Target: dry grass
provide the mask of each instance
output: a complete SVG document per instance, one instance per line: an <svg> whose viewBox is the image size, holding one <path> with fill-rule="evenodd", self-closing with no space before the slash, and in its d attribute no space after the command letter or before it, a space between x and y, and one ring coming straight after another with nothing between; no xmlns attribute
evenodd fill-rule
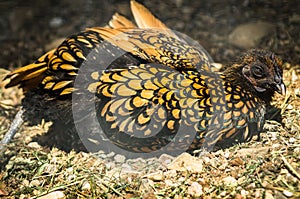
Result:
<svg viewBox="0 0 300 199"><path fill-rule="evenodd" d="M259 142L253 141L215 152L187 161L190 157L184 154L175 160L180 162L179 166L174 163L164 165L162 159L144 161L142 166L137 169L127 170L124 166L128 166L128 162L116 164L111 160L98 158L91 154L80 152L74 152L66 153L55 148L51 149L41 146L37 143L32 141L32 137L38 134L44 134L48 129L47 123L34 127L23 126L11 144L1 153L0 196L4 198L50 198L134 198L263 198L300 198L300 93L299 89L300 81L300 66L291 66L287 65L284 74L288 92L285 97L279 95L275 97L274 106L281 108L284 126L273 120L267 121L265 127L266 131ZM5 133L13 116L16 112L15 108L20 102L21 91L15 88L8 89L0 88L0 124L0 138ZM192 161L196 162L191 166L186 166Z"/></svg>

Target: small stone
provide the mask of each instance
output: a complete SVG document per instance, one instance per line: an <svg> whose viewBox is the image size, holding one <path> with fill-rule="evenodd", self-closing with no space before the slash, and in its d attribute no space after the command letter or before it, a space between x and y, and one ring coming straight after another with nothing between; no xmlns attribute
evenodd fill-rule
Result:
<svg viewBox="0 0 300 199"><path fill-rule="evenodd" d="M53 192L52 192L40 197L37 198L39 199L60 199L65 197L64 193L61 191L55 191Z"/></svg>
<svg viewBox="0 0 300 199"><path fill-rule="evenodd" d="M116 163L124 163L126 159L127 158L123 155L118 154L114 156L114 159Z"/></svg>
<svg viewBox="0 0 300 199"><path fill-rule="evenodd" d="M55 17L51 19L49 23L50 27L55 28L56 28L60 27L63 23L63 19L60 17Z"/></svg>
<svg viewBox="0 0 300 199"><path fill-rule="evenodd" d="M295 143L297 140L293 137L292 137L289 139L289 143Z"/></svg>
<svg viewBox="0 0 300 199"><path fill-rule="evenodd" d="M40 193L40 191L38 190L33 190L33 194L35 195L39 195ZM39 197L39 199L40 199L40 198ZM44 199L44 198L43 197L43 199Z"/></svg>
<svg viewBox="0 0 300 199"><path fill-rule="evenodd" d="M115 154L115 152L111 152L105 155L107 156L105 157L109 158L113 157Z"/></svg>
<svg viewBox="0 0 300 199"><path fill-rule="evenodd" d="M158 160L164 165L167 165L171 163L174 159L174 157L170 155L166 154L162 154L159 158Z"/></svg>
<svg viewBox="0 0 300 199"><path fill-rule="evenodd" d="M68 167L66 170L67 173L73 173L74 169L73 167Z"/></svg>
<svg viewBox="0 0 300 199"><path fill-rule="evenodd" d="M21 194L19 197L19 199L24 199L28 198L25 194Z"/></svg>
<svg viewBox="0 0 300 199"><path fill-rule="evenodd" d="M164 178L163 172L162 171L158 171L158 172L148 174L143 177L145 177L151 180L156 181L162 181Z"/></svg>
<svg viewBox="0 0 300 199"><path fill-rule="evenodd" d="M121 176L128 176L130 174L141 175L141 172L140 171L135 169L130 165L126 163L123 163L121 167Z"/></svg>
<svg viewBox="0 0 300 199"><path fill-rule="evenodd" d="M74 181L72 180L76 179L77 176L74 174L70 174L72 175L68 175L67 178L68 181Z"/></svg>
<svg viewBox="0 0 300 199"><path fill-rule="evenodd" d="M106 153L100 153L102 154L97 154L97 157L101 159L106 159L107 155Z"/></svg>
<svg viewBox="0 0 300 199"><path fill-rule="evenodd" d="M87 191L91 189L91 186L89 182L85 181L82 186L81 189L83 190L87 190Z"/></svg>
<svg viewBox="0 0 300 199"><path fill-rule="evenodd" d="M106 164L106 168L108 169L112 169L116 166L115 162L109 162L107 163Z"/></svg>
<svg viewBox="0 0 300 199"><path fill-rule="evenodd" d="M202 160L198 159L199 158L194 157L187 153L183 153L175 159L174 160L168 167L168 169L173 170L171 169L178 171L189 171L193 173L201 172L203 168L203 164Z"/></svg>
<svg viewBox="0 0 300 199"><path fill-rule="evenodd" d="M293 109L293 105L289 104L288 104L286 108L286 109L291 110Z"/></svg>
<svg viewBox="0 0 300 199"><path fill-rule="evenodd" d="M238 185L237 181L234 177L230 176L226 177L222 179L223 183L227 186L237 186Z"/></svg>
<svg viewBox="0 0 300 199"><path fill-rule="evenodd" d="M123 172L128 172L126 173L136 172L138 171L134 171L134 170L131 165L127 164L128 163L124 163L121 165L122 171Z"/></svg>
<svg viewBox="0 0 300 199"><path fill-rule="evenodd" d="M262 156L268 154L270 150L270 147L258 147L256 148L243 148L238 150L237 153L239 154L236 154L242 157L245 157L249 155L250 156Z"/></svg>
<svg viewBox="0 0 300 199"><path fill-rule="evenodd" d="M271 136L271 140L274 140L272 141L277 140L277 132L269 132Z"/></svg>
<svg viewBox="0 0 300 199"><path fill-rule="evenodd" d="M300 156L300 147L298 147L294 149L294 153L297 154L299 154Z"/></svg>
<svg viewBox="0 0 300 199"><path fill-rule="evenodd" d="M41 181L37 180L33 180L30 182L30 186L39 186L41 183Z"/></svg>
<svg viewBox="0 0 300 199"><path fill-rule="evenodd" d="M22 185L26 187L29 186L29 181L26 179L24 179L22 183Z"/></svg>
<svg viewBox="0 0 300 199"><path fill-rule="evenodd" d="M263 38L274 31L274 25L271 24L267 22L256 22L252 23L249 23L240 25L234 29L230 35L229 36L229 43L241 48L246 49L257 47L262 38Z"/></svg>
<svg viewBox="0 0 300 199"><path fill-rule="evenodd" d="M220 194L221 197L225 197L227 194L227 192L226 191L222 191Z"/></svg>
<svg viewBox="0 0 300 199"><path fill-rule="evenodd" d="M205 156L203 156L202 159L205 164L210 164L211 160L209 157Z"/></svg>
<svg viewBox="0 0 300 199"><path fill-rule="evenodd" d="M186 178L182 176L183 177L180 177L176 180L179 182L185 182L186 180Z"/></svg>
<svg viewBox="0 0 300 199"><path fill-rule="evenodd" d="M224 153L224 156L227 160L230 156L230 152L228 151Z"/></svg>
<svg viewBox="0 0 300 199"><path fill-rule="evenodd" d="M35 149L38 149L42 147L36 142L30 142L28 145L28 147Z"/></svg>
<svg viewBox="0 0 300 199"><path fill-rule="evenodd" d="M203 190L202 185L201 185L197 182L193 182L188 188L188 194L189 194L194 197L201 197L199 196L203 195Z"/></svg>
<svg viewBox="0 0 300 199"><path fill-rule="evenodd" d="M177 176L177 174L176 170L169 170L164 173L164 174L166 177L167 178L173 178Z"/></svg>
<svg viewBox="0 0 300 199"><path fill-rule="evenodd" d="M244 199L249 193L250 192L243 189L241 190L241 194L243 197Z"/></svg>
<svg viewBox="0 0 300 199"><path fill-rule="evenodd" d="M83 158L89 158L90 154L85 152L80 152L80 156L81 154Z"/></svg>
<svg viewBox="0 0 300 199"><path fill-rule="evenodd" d="M211 64L212 66L213 67L219 70L223 67L223 64L221 63L217 63L215 62Z"/></svg>
<svg viewBox="0 0 300 199"><path fill-rule="evenodd" d="M219 63L212 63L211 66L212 70L215 71L220 71L220 70L223 66L223 64Z"/></svg>
<svg viewBox="0 0 300 199"><path fill-rule="evenodd" d="M172 182L173 181L168 179L164 181L164 182L166 186L167 187L171 187L175 184Z"/></svg>
<svg viewBox="0 0 300 199"><path fill-rule="evenodd" d="M287 197L292 197L293 195L293 193L289 191L285 190L284 189L283 194Z"/></svg>

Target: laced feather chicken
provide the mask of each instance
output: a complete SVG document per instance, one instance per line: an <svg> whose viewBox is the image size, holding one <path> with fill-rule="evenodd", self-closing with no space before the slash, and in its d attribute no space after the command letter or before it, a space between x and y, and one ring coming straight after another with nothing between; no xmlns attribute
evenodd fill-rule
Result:
<svg viewBox="0 0 300 199"><path fill-rule="evenodd" d="M11 72L6 78L10 82L5 86L10 87L17 85L25 90L25 97L22 102L25 112L24 117L31 122L43 118L50 120L64 129L65 137L67 131L75 131L72 110L72 97L78 99L79 105L73 104L76 110L88 117L91 113L88 105L93 98L96 109L96 117L107 138L121 148L136 152L149 152L154 151L170 143L168 150L179 150L185 147L190 151L203 147L208 148L216 146L224 148L236 143L249 141L255 135L259 135L263 128L267 106L271 101L275 92L285 94L285 87L282 77L282 60L273 53L262 50L251 50L236 63L229 67L220 75L209 71L210 61L206 53L172 31L164 24L150 13L148 9L135 1L131 1L131 7L136 25L121 15L115 14L107 26L91 28L67 38L61 45L45 54L35 62ZM110 58L115 61L105 66L104 57ZM83 78L76 80L79 75L84 70ZM86 122L81 124L79 128L89 126ZM80 88L75 87L75 81L79 81ZM175 137L179 133L184 133L180 138ZM122 52L120 56L113 52ZM88 95L94 96L88 99Z"/></svg>

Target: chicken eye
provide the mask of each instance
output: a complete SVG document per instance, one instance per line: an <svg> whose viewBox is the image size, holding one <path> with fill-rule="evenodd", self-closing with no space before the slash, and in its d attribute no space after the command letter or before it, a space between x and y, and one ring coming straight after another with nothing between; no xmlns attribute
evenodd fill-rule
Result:
<svg viewBox="0 0 300 199"><path fill-rule="evenodd" d="M252 70L253 76L256 78L261 78L265 76L264 71L264 70L261 66L257 66L257 65L253 67Z"/></svg>

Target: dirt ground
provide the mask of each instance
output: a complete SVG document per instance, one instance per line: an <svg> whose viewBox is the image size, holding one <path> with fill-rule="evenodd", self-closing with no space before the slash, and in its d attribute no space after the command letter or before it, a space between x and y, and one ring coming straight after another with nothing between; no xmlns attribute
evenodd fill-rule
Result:
<svg viewBox="0 0 300 199"><path fill-rule="evenodd" d="M271 119L266 122L265 130L259 142L254 141L204 155L197 159L185 153L176 158L164 154L161 158L128 160L116 154L98 154L97 158L89 153L79 152L67 152L41 145L32 141L34 136L46 134L50 123L45 123L31 127L25 124L5 150L0 153L0 197L9 198L132 198L294 198L300 198L300 45L300 3L296 1L231 0L221 1L217 0L205 1L178 0L170 1L149 0L141 2L172 29L183 33L198 41L209 53L215 62L225 65L232 62L249 48L261 48L271 50L280 55L286 62L284 70L284 80L288 91L286 96L276 95L272 104L281 109L282 123ZM116 11L132 19L129 7L129 1L114 0L110 1L101 0L47 1L30 0L26 1L17 0L13 1L5 0L0 2L0 58L0 79L10 70L32 62L48 50L56 46L66 37L87 27L100 26L104 25ZM16 88L6 89L0 86L0 139L5 134L21 103L22 91ZM242 39L238 35L244 35Z"/></svg>

